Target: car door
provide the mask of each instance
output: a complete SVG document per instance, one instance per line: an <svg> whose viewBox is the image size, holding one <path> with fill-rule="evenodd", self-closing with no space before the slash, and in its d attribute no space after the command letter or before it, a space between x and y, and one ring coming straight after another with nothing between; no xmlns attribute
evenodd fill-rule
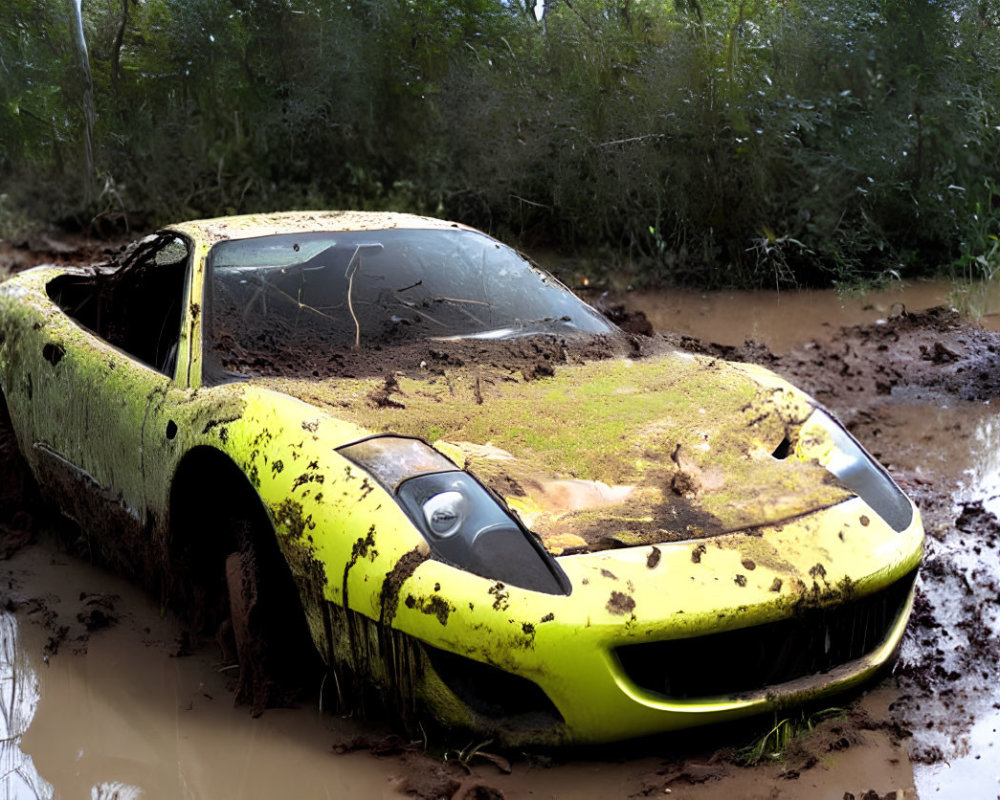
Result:
<svg viewBox="0 0 1000 800"><path fill-rule="evenodd" d="M40 331L44 362L37 367L33 390L36 412L33 460L43 486L54 488L61 510L80 521L88 531L109 532L96 543L114 560L132 559L145 544L139 533L148 528L147 448L143 444L153 426L161 438L170 434L165 408L165 398L186 391L175 379L179 372L186 379L187 366L180 366L179 351L185 350L182 332L189 316L187 296L192 258L190 244L178 235L161 235L139 245L123 266L113 272L100 273L90 279L67 275L50 282L49 294L67 315L53 313Z"/></svg>

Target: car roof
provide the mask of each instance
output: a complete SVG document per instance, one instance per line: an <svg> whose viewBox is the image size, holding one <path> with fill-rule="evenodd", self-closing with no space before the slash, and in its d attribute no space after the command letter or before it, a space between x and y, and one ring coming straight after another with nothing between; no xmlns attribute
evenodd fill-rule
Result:
<svg viewBox="0 0 1000 800"><path fill-rule="evenodd" d="M194 239L212 244L226 240L251 238L271 235L321 231L334 232L383 230L396 228L415 229L455 229L474 230L462 224L407 213L362 211L294 211L286 212L233 216L191 221L170 225L165 230L178 232Z"/></svg>

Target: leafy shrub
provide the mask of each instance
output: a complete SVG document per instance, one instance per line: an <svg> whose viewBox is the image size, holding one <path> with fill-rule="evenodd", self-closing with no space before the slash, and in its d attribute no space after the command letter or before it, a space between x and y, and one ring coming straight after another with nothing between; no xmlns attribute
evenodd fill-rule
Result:
<svg viewBox="0 0 1000 800"><path fill-rule="evenodd" d="M974 271L1000 231L1000 164L1000 19L992 5L964 0L869 3L841 0L813 4L708 0L557 0L537 20L532 1L466 0L228 0L117 0L83 5L89 81L62 0L9 0L0 6L0 176L8 204L23 214L99 227L149 225L180 218L306 206L402 209L457 218L528 246L608 253L607 272L627 263L643 283L762 286L877 279L881 274L918 274L943 269Z"/></svg>

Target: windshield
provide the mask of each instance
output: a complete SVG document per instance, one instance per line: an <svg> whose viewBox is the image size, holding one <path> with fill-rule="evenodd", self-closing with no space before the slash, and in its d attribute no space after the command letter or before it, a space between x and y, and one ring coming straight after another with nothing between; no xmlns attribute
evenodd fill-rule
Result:
<svg viewBox="0 0 1000 800"><path fill-rule="evenodd" d="M467 230L395 230L337 233L305 233L220 242L210 252L206 326L207 372L222 370L215 380L242 374L301 376L324 374L315 367L345 353L393 348L419 341L504 340L540 334L615 334L614 327L555 280L509 248L483 234Z"/></svg>

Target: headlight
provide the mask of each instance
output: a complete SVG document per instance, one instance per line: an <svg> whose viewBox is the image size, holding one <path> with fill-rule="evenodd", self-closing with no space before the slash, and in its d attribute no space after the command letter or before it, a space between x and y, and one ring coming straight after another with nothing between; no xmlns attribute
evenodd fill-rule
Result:
<svg viewBox="0 0 1000 800"><path fill-rule="evenodd" d="M367 471L394 496L424 537L436 557L475 574L523 588L553 594L569 594L569 582L552 557L530 533L524 529L493 494L469 474L457 469L454 464L421 440L392 436L379 436L339 449L340 453Z"/></svg>
<svg viewBox="0 0 1000 800"><path fill-rule="evenodd" d="M372 474L385 488L394 493L401 482L416 475L454 470L456 466L443 455L418 439L390 436L375 436L339 449L340 453Z"/></svg>
<svg viewBox="0 0 1000 800"><path fill-rule="evenodd" d="M459 491L446 491L434 495L423 504L424 517L428 527L433 535L440 538L447 538L457 533L461 527L467 513L468 502L465 495Z"/></svg>
<svg viewBox="0 0 1000 800"><path fill-rule="evenodd" d="M829 436L830 448L820 459L821 463L849 489L861 498L888 524L895 530L901 532L911 525L913 517L912 504L888 474L842 426L823 409L817 409L806 423L805 429L815 424Z"/></svg>

